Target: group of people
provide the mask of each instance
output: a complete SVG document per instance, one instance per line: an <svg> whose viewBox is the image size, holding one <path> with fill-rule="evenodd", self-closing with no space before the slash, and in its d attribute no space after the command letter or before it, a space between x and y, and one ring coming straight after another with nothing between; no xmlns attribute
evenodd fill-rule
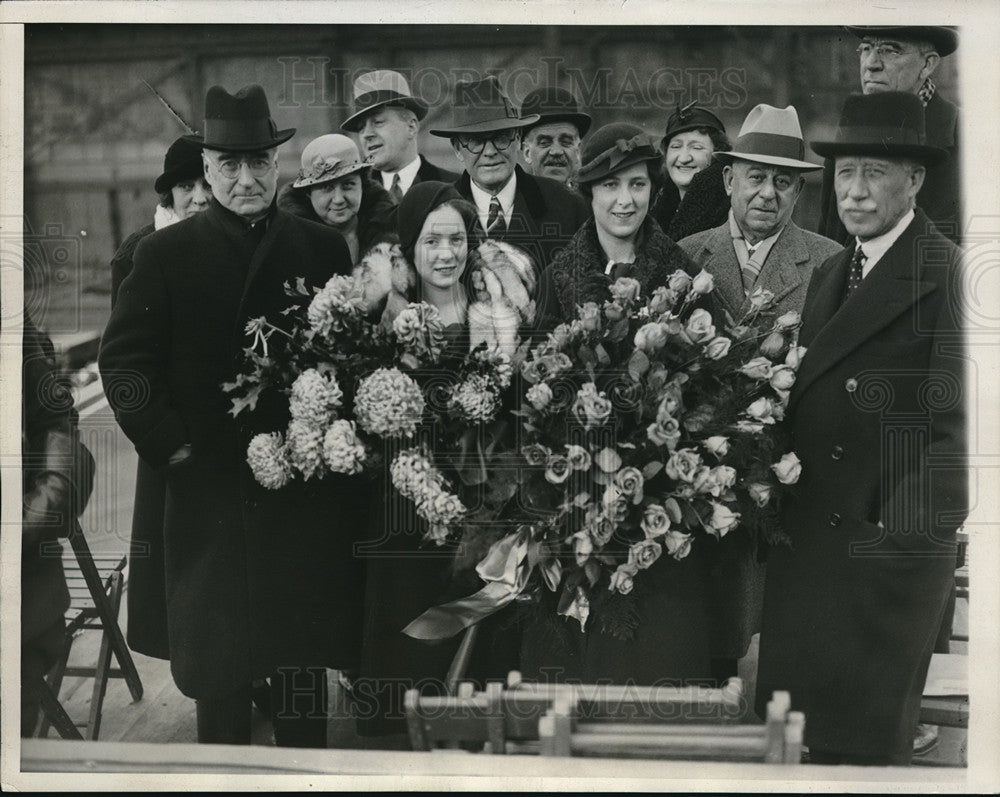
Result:
<svg viewBox="0 0 1000 797"><path fill-rule="evenodd" d="M834 140L810 145L826 164L810 162L796 109L760 104L751 110L733 142L714 113L691 103L671 112L661 141L623 120L590 131L591 119L565 89L544 86L514 105L494 77L456 84L450 125L429 132L450 142L461 174L447 172L418 153L418 133L428 108L397 71L375 70L356 79L353 111L341 129L304 145L299 176L279 190L276 152L296 131L277 129L262 88L208 89L202 133L183 136L167 151L154 223L127 239L113 260L114 304L98 358L105 386L130 381L138 390L107 390L119 423L139 454L127 635L133 649L169 660L178 688L195 701L200 742L250 743L251 701L269 702L278 745L325 746L328 667L372 686L362 733L402 730L401 689L444 679L458 640L432 645L402 635L407 623L449 593L447 564L425 554L416 539L393 539L379 487L359 477L332 475L269 492L255 482L243 458L251 434L287 423L287 405L263 396L252 421L232 416L220 385L233 377L248 318L276 318L292 303L285 282L321 287L334 274L351 274L379 242L398 243L411 269L397 290L437 307L455 350L468 349L468 310L478 296L467 265L481 240L501 240L528 254L536 269L535 313L522 315L522 337L543 336L587 301L604 302L611 281L628 275L650 293L678 269L713 273L717 323L740 317L758 287L773 292L775 311L801 311L804 354L786 418L803 470L799 488L781 510L792 544L760 555L731 533L695 583L664 576L639 610L650 617L630 643L580 631L568 656L547 649L544 636L493 617L485 622L471 670L480 677L502 677L515 666L527 673L563 665L584 678L625 682L722 681L761 632L757 704L781 688L807 716L807 741L813 761L902 764L911 760L922 684L953 598L956 532L965 512L963 361L956 278L959 224L955 108L937 94L929 75L958 42L950 27L850 28L858 40L863 92L846 97ZM790 221L806 171L825 171L822 235ZM370 558L357 555L373 537L391 542Z"/></svg>

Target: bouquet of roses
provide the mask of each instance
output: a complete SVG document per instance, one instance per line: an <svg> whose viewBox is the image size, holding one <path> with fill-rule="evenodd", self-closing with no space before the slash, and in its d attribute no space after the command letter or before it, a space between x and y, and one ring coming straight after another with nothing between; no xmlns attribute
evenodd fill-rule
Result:
<svg viewBox="0 0 1000 797"><path fill-rule="evenodd" d="M383 244L367 255L357 277L333 276L322 289L309 291L302 281L285 291L297 300L286 312L289 322L279 326L262 317L251 320L245 330L254 340L244 351L243 369L233 382L222 385L232 396L232 415L254 411L262 394L276 391L287 397L288 419L287 427L258 434L248 443L247 460L256 480L267 489L281 489L293 479L321 479L327 473L358 474L382 464L377 454L389 440L404 444L428 421L446 439L435 441L435 447L452 448L466 431L493 420L499 410L499 393L509 385L513 373L509 357L482 345L451 368L439 368L445 348L442 323L437 309L425 303L400 304L391 321L379 317L369 291L370 275L399 271L400 248ZM389 467L393 485L429 524L428 538L441 542L467 510L425 448L416 445L397 452ZM432 393L442 400L428 402L424 395Z"/></svg>

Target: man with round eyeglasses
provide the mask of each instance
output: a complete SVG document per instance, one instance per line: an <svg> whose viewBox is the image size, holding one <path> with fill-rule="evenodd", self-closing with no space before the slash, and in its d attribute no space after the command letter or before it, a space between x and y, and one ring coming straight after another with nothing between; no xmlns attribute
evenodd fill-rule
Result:
<svg viewBox="0 0 1000 797"><path fill-rule="evenodd" d="M270 678L270 704L276 743L281 746L326 747L327 698L326 669L355 668L360 653L363 571L352 547L367 524L365 489L352 478L326 474L321 491L294 484L276 492L257 485L246 463L246 447L255 434L287 426L287 404L262 395L252 416L234 416L221 384L233 380L248 320L264 316L278 324L293 301L284 288L301 277L307 289L322 287L333 274L349 274L352 264L346 243L338 232L276 208L277 148L296 132L276 128L262 87L252 84L233 94L215 85L206 94L203 134L184 137L202 148L204 174L214 196L207 210L150 234L136 248L134 269L123 281L100 348L99 361L105 392L118 422L145 464L161 473L166 485L162 526L164 562L162 569L142 568L143 594L163 593L171 673L180 691L195 701L199 743L250 744L252 684Z"/></svg>
<svg viewBox="0 0 1000 797"><path fill-rule="evenodd" d="M862 94L898 91L917 95L925 107L927 144L947 150L948 156L941 163L929 167L917 203L945 236L960 244L962 221L958 118L958 108L942 96L931 78L943 59L956 51L958 43L956 28L943 26L847 26L847 30L860 40L857 49ZM821 215L818 232L846 245L850 238L837 212L832 161L828 158L824 166Z"/></svg>
<svg viewBox="0 0 1000 797"><path fill-rule="evenodd" d="M479 81L461 82L456 84L452 125L446 129L430 130L431 134L449 139L464 171L455 184L460 194L476 206L483 227L488 237L508 242L526 251L533 259L540 272L590 215L582 197L550 178L527 174L517 163L522 130L538 122L538 114L521 116L501 88L497 77L489 76Z"/></svg>

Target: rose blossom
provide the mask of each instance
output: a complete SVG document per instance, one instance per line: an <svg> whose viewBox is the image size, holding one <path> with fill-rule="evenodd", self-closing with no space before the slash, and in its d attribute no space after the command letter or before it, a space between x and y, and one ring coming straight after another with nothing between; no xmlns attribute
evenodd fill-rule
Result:
<svg viewBox="0 0 1000 797"><path fill-rule="evenodd" d="M652 315L660 315L670 310L676 300L676 296L672 295L671 289L661 286L654 290L648 302L648 309Z"/></svg>
<svg viewBox="0 0 1000 797"><path fill-rule="evenodd" d="M685 327L685 332L692 342L696 344L704 343L715 337L716 330L713 324L711 315L707 310L699 308L693 312L689 318Z"/></svg>
<svg viewBox="0 0 1000 797"><path fill-rule="evenodd" d="M616 526L615 521L602 512L595 506L590 506L587 510L585 518L584 526L588 531L595 546L602 547L609 541L614 533Z"/></svg>
<svg viewBox="0 0 1000 797"><path fill-rule="evenodd" d="M690 553L691 545L692 535L671 529L664 535L663 540L667 553L678 561L684 558Z"/></svg>
<svg viewBox="0 0 1000 797"><path fill-rule="evenodd" d="M551 388L546 383L542 382L534 385L526 393L526 400L538 411L544 410L548 406L552 399L553 395Z"/></svg>
<svg viewBox="0 0 1000 797"><path fill-rule="evenodd" d="M577 564L582 565L587 561L593 549L593 545L590 535L585 531L581 531L573 535L573 546Z"/></svg>
<svg viewBox="0 0 1000 797"><path fill-rule="evenodd" d="M593 302L588 302L578 307L578 317L584 330L592 332L600 329L601 325L601 311L597 304Z"/></svg>
<svg viewBox="0 0 1000 797"><path fill-rule="evenodd" d="M779 365L773 369L769 382L774 389L779 391L790 390L795 381L795 371L790 367L786 365Z"/></svg>
<svg viewBox="0 0 1000 797"><path fill-rule="evenodd" d="M800 313L794 310L789 310L777 318L775 324L778 329L785 330L791 330L800 326L802 321Z"/></svg>
<svg viewBox="0 0 1000 797"><path fill-rule="evenodd" d="M675 418L667 416L662 420L658 420L647 427L647 438L656 445L661 446L665 446L672 450L676 447L681 435L679 422Z"/></svg>
<svg viewBox="0 0 1000 797"><path fill-rule="evenodd" d="M772 291L757 286L749 296L749 301L752 309L758 310L762 309L768 305L773 301L775 295Z"/></svg>
<svg viewBox="0 0 1000 797"><path fill-rule="evenodd" d="M614 300L621 302L633 302L639 299L641 287L639 281L633 278L625 277L617 278L611 285L609 289Z"/></svg>
<svg viewBox="0 0 1000 797"><path fill-rule="evenodd" d="M691 276L681 269L677 269L672 273L668 279L668 285L670 289L678 294L686 293L690 288L692 284L692 280Z"/></svg>
<svg viewBox="0 0 1000 797"><path fill-rule="evenodd" d="M712 436L704 440L703 444L707 450L721 460L728 454L729 448L728 438L724 436Z"/></svg>
<svg viewBox="0 0 1000 797"><path fill-rule="evenodd" d="M620 490L613 485L608 485L602 497L604 513L612 522L616 524L624 522L628 515L629 503L627 498L621 494Z"/></svg>
<svg viewBox="0 0 1000 797"><path fill-rule="evenodd" d="M736 471L732 467L724 465L720 465L711 469L709 476L709 480L712 486L710 491L712 495L717 497L734 486L736 481Z"/></svg>
<svg viewBox="0 0 1000 797"><path fill-rule="evenodd" d="M767 336L760 345L760 350L763 355L773 360L780 355L785 346L785 339L782 332L774 331Z"/></svg>
<svg viewBox="0 0 1000 797"><path fill-rule="evenodd" d="M623 306L616 301L606 301L603 307L604 315L609 321L614 322L621 320L625 314L625 310Z"/></svg>
<svg viewBox="0 0 1000 797"><path fill-rule="evenodd" d="M598 392L593 382L587 382L578 392L573 407L573 412L579 422L588 427L601 425L605 423L612 413L612 405L603 392Z"/></svg>
<svg viewBox="0 0 1000 797"><path fill-rule="evenodd" d="M590 453L585 449L578 445L566 445L566 457L572 469L578 471L586 471L591 467L592 459Z"/></svg>
<svg viewBox="0 0 1000 797"><path fill-rule="evenodd" d="M628 563L640 569L647 569L659 558L662 553L662 547L659 542L653 539L645 539L635 543L630 547L628 557Z"/></svg>
<svg viewBox="0 0 1000 797"><path fill-rule="evenodd" d="M748 492L752 500L761 508L765 507L769 502L772 490L771 486L760 482L750 483L748 488Z"/></svg>
<svg viewBox="0 0 1000 797"><path fill-rule="evenodd" d="M614 482L623 495L631 498L633 504L637 504L642 501L643 495L644 477L637 468L629 466L621 469L615 475Z"/></svg>
<svg viewBox="0 0 1000 797"><path fill-rule="evenodd" d="M779 462L772 465L771 468L774 472L781 483L788 485L796 483L799 479L802 467L799 459L794 452L789 452L784 455Z"/></svg>
<svg viewBox="0 0 1000 797"><path fill-rule="evenodd" d="M668 390L661 400L657 410L657 420L664 423L666 420L674 417L680 408L680 401L676 391L672 390Z"/></svg>
<svg viewBox="0 0 1000 797"><path fill-rule="evenodd" d="M785 359L785 364L794 370L797 371L806 352L806 347L800 346L790 347Z"/></svg>
<svg viewBox="0 0 1000 797"><path fill-rule="evenodd" d="M605 447L594 457L594 462L600 470L606 473L614 473L621 467L622 463L621 457L612 449Z"/></svg>
<svg viewBox="0 0 1000 797"><path fill-rule="evenodd" d="M649 504L646 508L640 525L644 532L647 539L653 538L666 533L670 528L670 518L664 507L658 504Z"/></svg>
<svg viewBox="0 0 1000 797"><path fill-rule="evenodd" d="M540 466L546 463L552 451L548 448L537 443L533 443L522 447L521 452L527 461L531 466Z"/></svg>
<svg viewBox="0 0 1000 797"><path fill-rule="evenodd" d="M663 325L656 322L652 322L644 325L638 329L635 335L634 342L635 347L647 353L653 353L662 348L666 343L668 337Z"/></svg>
<svg viewBox="0 0 1000 797"><path fill-rule="evenodd" d="M634 577L638 570L635 566L628 564L621 565L612 573L608 589L611 591L616 591L623 595L631 592L634 586Z"/></svg>
<svg viewBox="0 0 1000 797"><path fill-rule="evenodd" d="M712 274L703 269L693 278L691 287L692 291L697 294L707 294L714 290L714 278Z"/></svg>
<svg viewBox="0 0 1000 797"><path fill-rule="evenodd" d="M566 323L561 323L554 328L548 335L548 342L556 349L560 349L569 343L572 336L571 326Z"/></svg>
<svg viewBox="0 0 1000 797"><path fill-rule="evenodd" d="M550 483L556 485L564 483L573 469L570 468L569 460L565 456L556 454L549 457L546 463L545 479Z"/></svg>
<svg viewBox="0 0 1000 797"><path fill-rule="evenodd" d="M714 412L709 406L701 406L684 415L683 420L684 426L692 433L697 433L706 427L714 419Z"/></svg>
<svg viewBox="0 0 1000 797"><path fill-rule="evenodd" d="M741 366L737 371L753 379L760 381L769 380L772 372L772 363L765 357L758 356L752 359Z"/></svg>
<svg viewBox="0 0 1000 797"><path fill-rule="evenodd" d="M702 466L701 456L693 449L685 448L673 452L665 464L665 472L670 479L692 482L698 468Z"/></svg>
<svg viewBox="0 0 1000 797"><path fill-rule="evenodd" d="M722 336L718 336L709 341L704 348L705 355L708 359L715 360L723 359L729 352L732 342L729 338Z"/></svg>
<svg viewBox="0 0 1000 797"><path fill-rule="evenodd" d="M712 517L709 522L710 527L717 535L720 538L724 537L727 533L739 524L740 514L732 512L728 507L721 503L712 501L713 513Z"/></svg>
<svg viewBox="0 0 1000 797"><path fill-rule="evenodd" d="M746 410L747 414L756 420L766 424L772 424L781 419L780 407L767 397L761 397L752 403Z"/></svg>

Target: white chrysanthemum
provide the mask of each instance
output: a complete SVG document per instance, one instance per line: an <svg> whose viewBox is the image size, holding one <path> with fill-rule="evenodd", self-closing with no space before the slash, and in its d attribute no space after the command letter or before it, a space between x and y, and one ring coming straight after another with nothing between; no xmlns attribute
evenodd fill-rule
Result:
<svg viewBox="0 0 1000 797"><path fill-rule="evenodd" d="M257 434L251 441L247 450L247 461L257 482L267 489L279 489L288 483L292 477L292 470L287 458L282 433L276 433Z"/></svg>
<svg viewBox="0 0 1000 797"><path fill-rule="evenodd" d="M487 422L493 419L499 407L499 398L490 379L482 375L472 374L452 389L451 404L452 411L462 419L472 423L481 422Z"/></svg>
<svg viewBox="0 0 1000 797"><path fill-rule="evenodd" d="M399 453L390 466L390 473L393 485L403 496L418 503L420 498L434 490L440 490L440 485L442 478L428 458L416 449L408 449Z"/></svg>
<svg viewBox="0 0 1000 797"><path fill-rule="evenodd" d="M439 311L433 306L422 302L410 304L397 315L393 322L393 330L399 343L410 353L419 359L428 359L436 363L444 347L443 326Z"/></svg>
<svg viewBox="0 0 1000 797"><path fill-rule="evenodd" d="M395 368L380 368L360 382L355 399L355 411L358 423L367 432L385 437L413 436L424 410L424 400L419 387L414 380Z"/></svg>
<svg viewBox="0 0 1000 797"><path fill-rule="evenodd" d="M352 278L342 275L334 275L314 297L307 311L307 316L311 329L323 336L343 329L345 318L357 315L360 311L357 299L351 296L354 286Z"/></svg>
<svg viewBox="0 0 1000 797"><path fill-rule="evenodd" d="M292 419L302 421L312 426L323 427L329 423L336 409L342 405L343 393L333 374L324 376L315 369L308 369L298 376L292 386L289 409Z"/></svg>
<svg viewBox="0 0 1000 797"><path fill-rule="evenodd" d="M357 438L354 422L343 420L336 420L331 425L323 438L323 454L326 464L332 472L350 474L356 474L361 472L366 458L364 447Z"/></svg>
<svg viewBox="0 0 1000 797"><path fill-rule="evenodd" d="M309 479L316 475L322 475L325 470L323 458L323 432L322 428L297 420L292 420L288 427L286 448L288 457L292 467L302 473L305 479Z"/></svg>
<svg viewBox="0 0 1000 797"><path fill-rule="evenodd" d="M457 521L464 515L466 509L458 497L453 494L441 490L418 505L418 513L433 525L437 524L448 525Z"/></svg>
<svg viewBox="0 0 1000 797"><path fill-rule="evenodd" d="M492 348L488 348L477 353L476 357L479 361L489 365L492 370L492 377L501 389L505 389L510 385L513 375L513 368L510 356L504 352Z"/></svg>

